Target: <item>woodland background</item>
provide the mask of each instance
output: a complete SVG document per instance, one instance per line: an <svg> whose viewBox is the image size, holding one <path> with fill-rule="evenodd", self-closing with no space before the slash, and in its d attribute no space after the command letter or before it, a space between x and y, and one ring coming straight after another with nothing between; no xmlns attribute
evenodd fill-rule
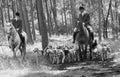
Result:
<svg viewBox="0 0 120 77"><path fill-rule="evenodd" d="M71 35L73 34L73 30L76 24L76 18L78 18L79 12L78 8L82 3L85 8L90 15L91 19L91 23L93 28L95 32L95 36L99 37L99 40L103 39L101 38L106 38L111 37L108 35L113 35L113 38L118 38L119 33L120 29L120 0L0 0L0 26L1 36L5 35L4 30L5 22L10 20L15 17L15 12L20 12L22 20L23 20L23 27L24 31L28 34L28 43L33 44L34 44L35 40L37 40L37 38L41 36L42 42L42 47L44 48L48 45L49 39L52 35Z"/></svg>
<svg viewBox="0 0 120 77"><path fill-rule="evenodd" d="M0 0L0 77L53 77L104 77L120 77L120 41L119 37L120 29L120 0ZM71 63L66 64L62 65L54 65L47 62L49 61L45 59L45 57L36 58L37 54L33 53L34 48L42 49L44 49L50 42L53 47L56 46L62 45L71 46L73 45L71 41L72 39L73 30L76 25L77 17L78 19L79 12L78 7L83 4L90 16L91 18L91 24L94 30L95 38L96 39L97 38L101 44L101 42L105 42L107 41L110 45L110 47L112 50L109 55L111 57L106 61L102 62L97 60L98 61L90 61ZM21 15L21 19L23 20L23 28L25 32L26 32L28 36L27 53L26 55L27 59L25 63L20 63L20 54L21 53L17 52L17 56L19 60L15 60L12 58L13 54L8 45L6 47L6 43L8 44L5 31L4 32L5 25L6 27L5 23L9 21L15 17L15 12L19 11ZM37 66L37 59L41 62Z"/></svg>

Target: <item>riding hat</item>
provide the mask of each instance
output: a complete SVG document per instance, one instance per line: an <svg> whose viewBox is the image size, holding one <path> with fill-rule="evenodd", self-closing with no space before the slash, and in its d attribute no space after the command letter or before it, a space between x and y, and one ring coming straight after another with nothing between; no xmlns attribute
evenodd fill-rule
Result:
<svg viewBox="0 0 120 77"><path fill-rule="evenodd" d="M20 13L18 12L15 13L16 16L20 16Z"/></svg>
<svg viewBox="0 0 120 77"><path fill-rule="evenodd" d="M82 5L81 7L80 5L79 10L85 10L85 9Z"/></svg>

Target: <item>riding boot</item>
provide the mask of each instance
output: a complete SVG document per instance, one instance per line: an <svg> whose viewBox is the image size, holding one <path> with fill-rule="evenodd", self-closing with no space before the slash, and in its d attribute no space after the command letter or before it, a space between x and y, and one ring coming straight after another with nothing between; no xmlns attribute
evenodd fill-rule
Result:
<svg viewBox="0 0 120 77"><path fill-rule="evenodd" d="M8 38L8 42L9 41L10 37L11 36L6 37Z"/></svg>
<svg viewBox="0 0 120 77"><path fill-rule="evenodd" d="M18 33L21 41L22 38L22 34L20 33Z"/></svg>
<svg viewBox="0 0 120 77"><path fill-rule="evenodd" d="M87 26L87 29L90 35L90 39L93 40L94 40L94 33L92 32L91 31Z"/></svg>
<svg viewBox="0 0 120 77"><path fill-rule="evenodd" d="M7 38L9 42L10 36L7 37ZM11 48L10 44L9 47L10 48Z"/></svg>
<svg viewBox="0 0 120 77"><path fill-rule="evenodd" d="M91 39L94 40L94 34L95 33L91 32Z"/></svg>
<svg viewBox="0 0 120 77"><path fill-rule="evenodd" d="M20 37L21 43L24 44L25 43L25 39L22 34L23 33L18 33Z"/></svg>
<svg viewBox="0 0 120 77"><path fill-rule="evenodd" d="M73 43L75 43L75 39L77 32L74 32L73 35Z"/></svg>

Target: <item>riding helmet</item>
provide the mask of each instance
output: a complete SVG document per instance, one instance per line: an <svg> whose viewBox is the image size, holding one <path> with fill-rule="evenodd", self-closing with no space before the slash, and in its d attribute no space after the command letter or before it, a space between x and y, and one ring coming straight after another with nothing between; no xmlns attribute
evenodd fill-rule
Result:
<svg viewBox="0 0 120 77"><path fill-rule="evenodd" d="M85 10L85 9L82 5L81 7L80 5L79 10Z"/></svg>
<svg viewBox="0 0 120 77"><path fill-rule="evenodd" d="M20 13L18 12L15 13L16 16L20 16Z"/></svg>

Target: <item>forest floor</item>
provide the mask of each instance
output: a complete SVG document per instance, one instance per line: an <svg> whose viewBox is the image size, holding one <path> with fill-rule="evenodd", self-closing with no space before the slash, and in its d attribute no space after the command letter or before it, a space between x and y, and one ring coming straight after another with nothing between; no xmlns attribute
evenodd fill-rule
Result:
<svg viewBox="0 0 120 77"><path fill-rule="evenodd" d="M110 58L106 61L102 62L103 61L93 61L79 62L66 64L58 65L54 65L48 64L48 62L41 56L39 60L39 65L36 64L36 54L34 54L32 50L37 47L37 48L41 49L41 42L35 41L37 42L33 45L28 45L27 48L27 58L26 62L22 63L21 62L20 54L21 53L17 52L18 59L16 60L12 58L12 51L6 46L0 46L0 77L120 77L120 45L120 41L119 39L117 40L107 40L110 44L111 47L113 51L109 53ZM50 38L50 43L55 46L56 45L64 44L68 45L72 45L71 40L72 37L70 36L52 36L54 37ZM6 43L8 42L3 42L2 40L2 44L8 44Z"/></svg>

